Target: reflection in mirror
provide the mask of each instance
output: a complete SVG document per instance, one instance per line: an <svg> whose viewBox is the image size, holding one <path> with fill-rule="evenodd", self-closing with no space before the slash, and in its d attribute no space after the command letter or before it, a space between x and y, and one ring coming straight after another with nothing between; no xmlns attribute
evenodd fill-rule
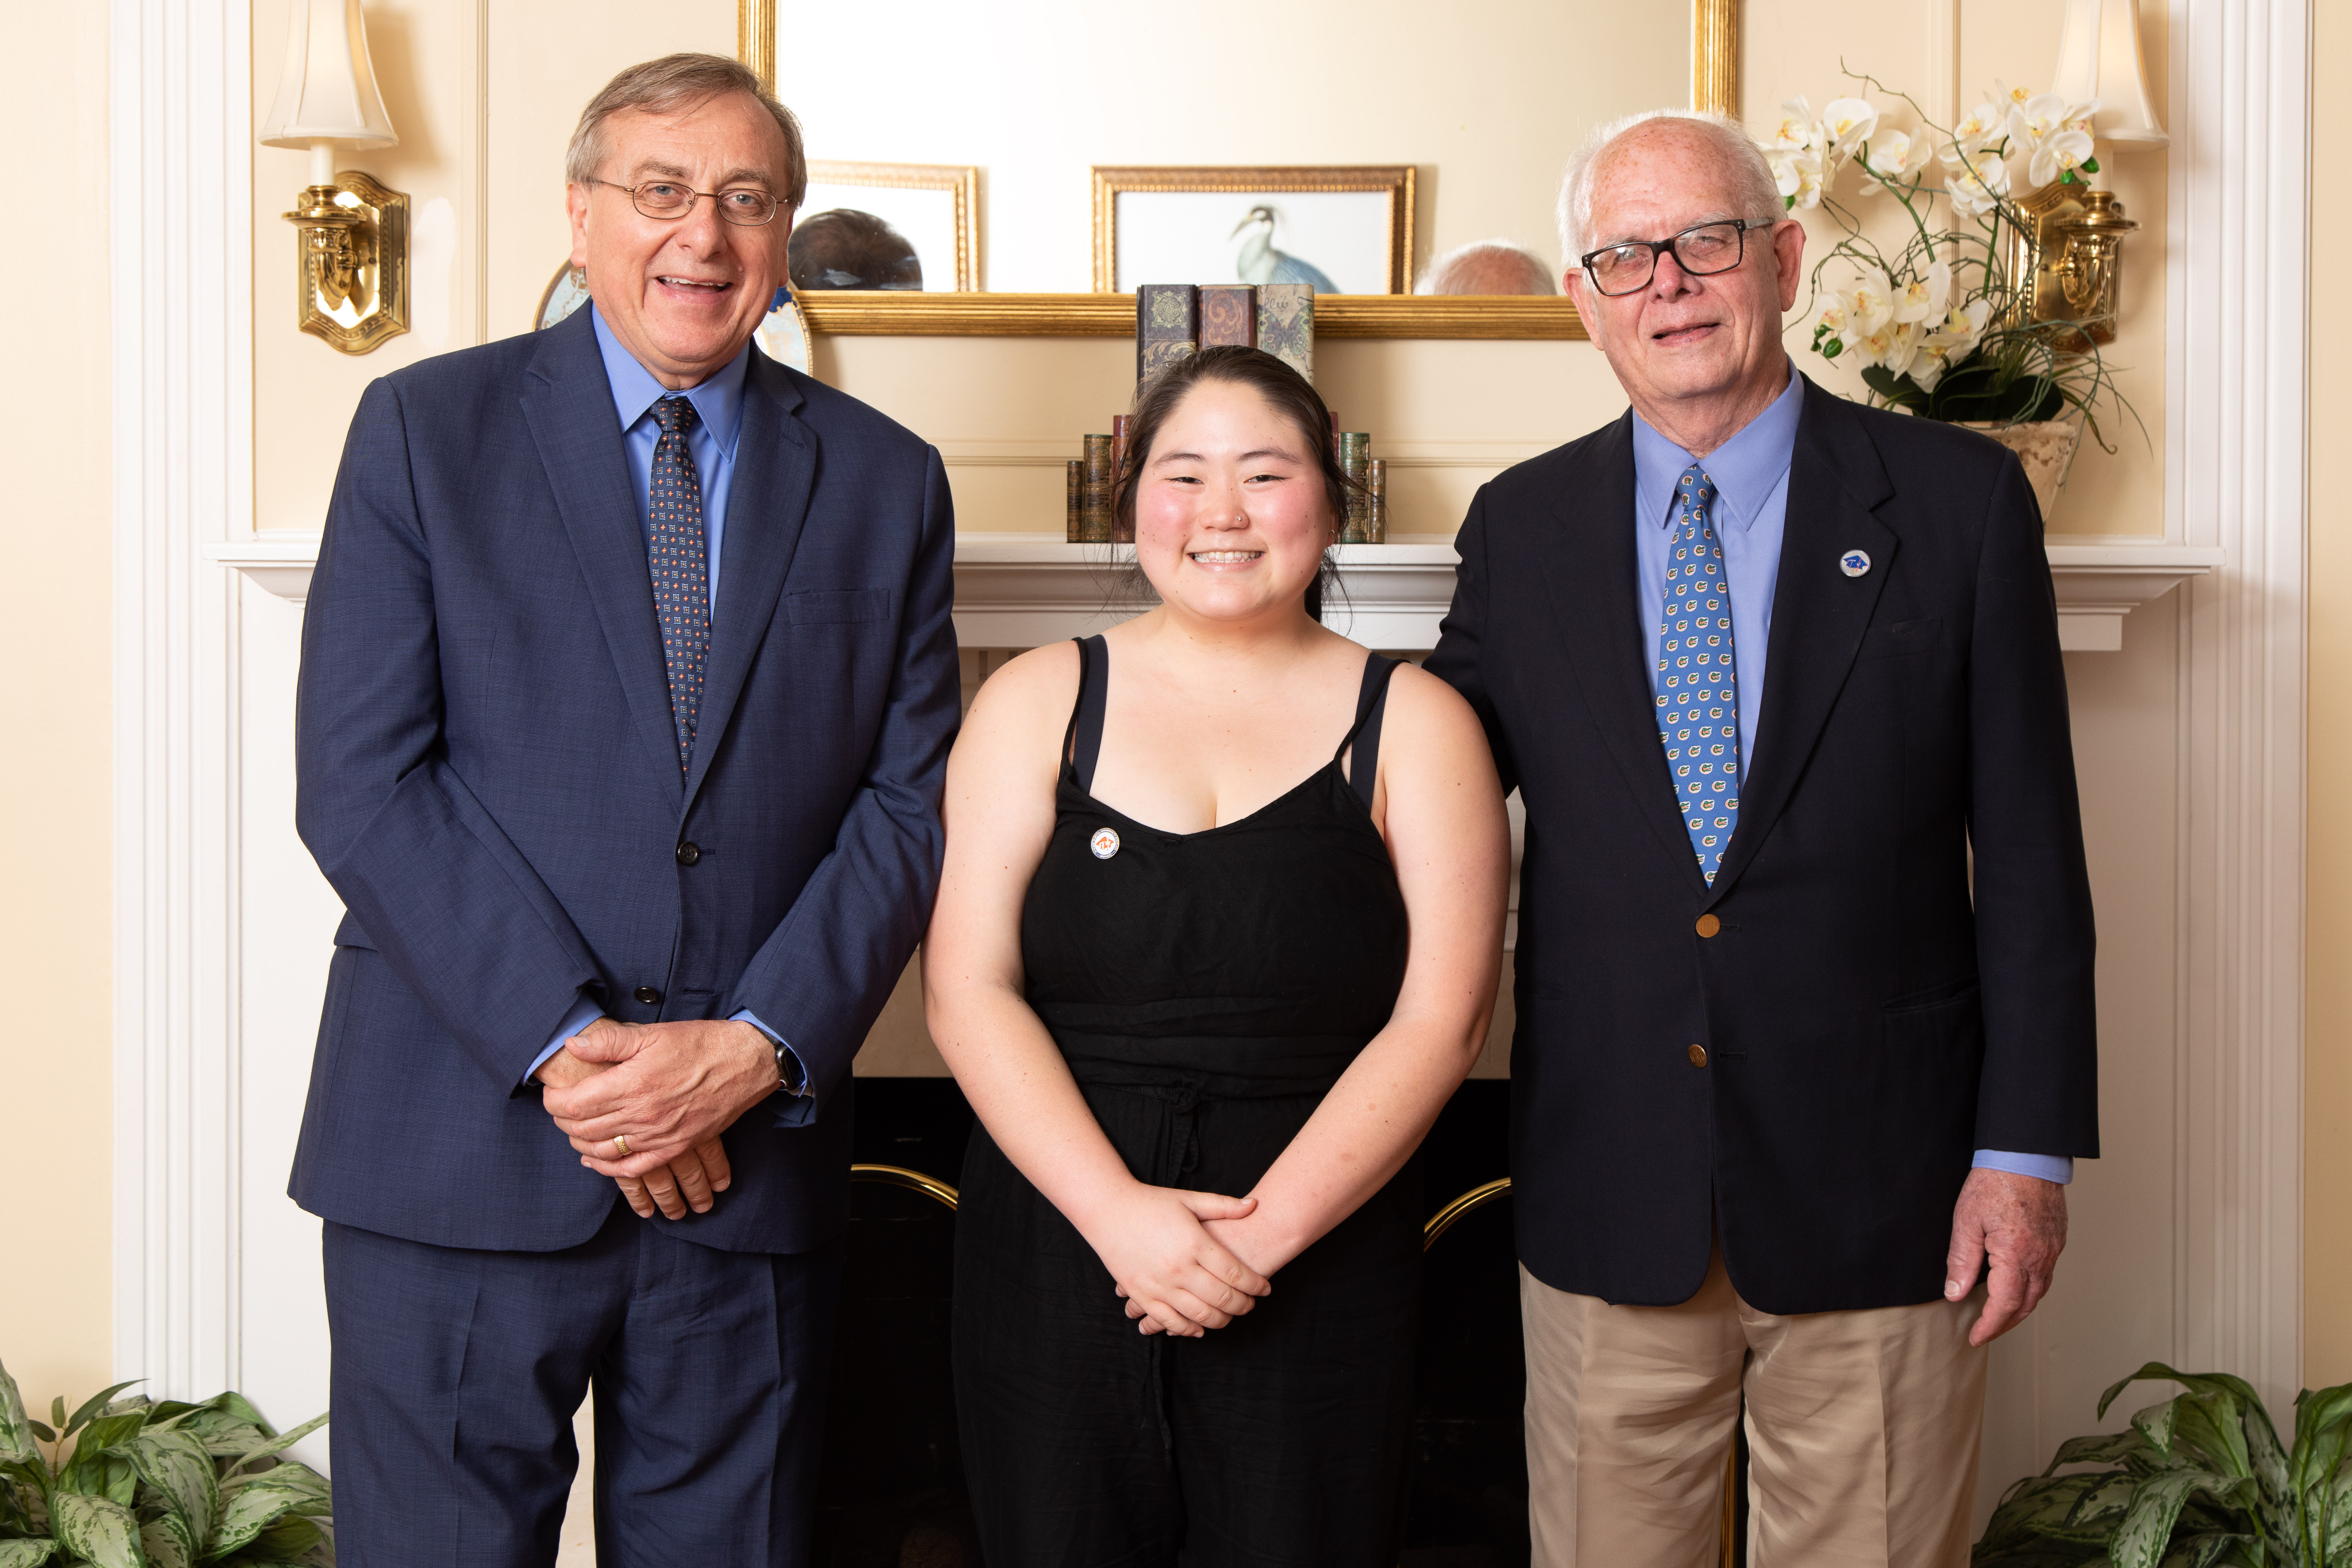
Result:
<svg viewBox="0 0 2352 1568"><path fill-rule="evenodd" d="M1579 1L1532 7L1513 0L1465 0L1439 8L1420 0L1303 0L1275 14L1244 0L1202 0L1181 8L1084 6L1068 0L1008 0L984 8L913 0L893 12L887 72L852 68L876 52L874 14L857 7L793 7L772 40L778 93L802 119L813 159L977 166L981 170L972 286L994 291L1075 293L1099 287L1090 168L1411 164L1415 175L1407 274L1417 275L1432 256L1493 237L1527 247L1558 276L1560 261L1552 206L1567 156L1593 123L1635 110L1691 102L1694 73L1692 6ZM926 287L940 289L925 254ZM880 214L870 201L837 203Z"/></svg>

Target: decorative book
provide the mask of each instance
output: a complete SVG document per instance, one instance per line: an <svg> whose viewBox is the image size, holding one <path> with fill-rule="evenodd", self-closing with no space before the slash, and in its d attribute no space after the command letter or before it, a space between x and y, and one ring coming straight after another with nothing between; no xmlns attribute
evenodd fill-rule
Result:
<svg viewBox="0 0 2352 1568"><path fill-rule="evenodd" d="M1256 346L1286 363L1311 383L1314 331L1314 288L1307 284L1263 284L1256 289Z"/></svg>
<svg viewBox="0 0 2352 1568"><path fill-rule="evenodd" d="M1202 347L1232 344L1257 347L1257 321L1256 290L1248 285L1203 287L1199 289L1199 342Z"/></svg>
<svg viewBox="0 0 2352 1568"><path fill-rule="evenodd" d="M1191 285L1141 285L1137 291L1137 375L1139 383L1196 351L1200 339L1199 289Z"/></svg>
<svg viewBox="0 0 2352 1568"><path fill-rule="evenodd" d="M1371 542L1369 531L1370 473L1370 434L1366 432L1342 432L1339 437L1339 465L1349 482L1339 542L1343 543Z"/></svg>
<svg viewBox="0 0 2352 1568"><path fill-rule="evenodd" d="M1114 416L1112 423L1110 517L1108 536L1113 542L1132 542L1134 539L1132 523L1121 521L1117 504L1118 487L1126 479L1131 415Z"/></svg>
<svg viewBox="0 0 2352 1568"><path fill-rule="evenodd" d="M1083 459L1068 459L1066 471L1066 542L1083 542L1082 510L1085 466Z"/></svg>
<svg viewBox="0 0 2352 1568"><path fill-rule="evenodd" d="M1084 437L1084 464L1080 522L1080 542L1108 542L1111 536L1111 436L1105 434L1088 434Z"/></svg>

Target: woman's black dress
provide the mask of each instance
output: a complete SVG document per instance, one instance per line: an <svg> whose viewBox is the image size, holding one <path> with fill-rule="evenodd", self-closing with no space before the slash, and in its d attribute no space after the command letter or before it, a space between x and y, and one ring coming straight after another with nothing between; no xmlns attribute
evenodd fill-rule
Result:
<svg viewBox="0 0 2352 1568"><path fill-rule="evenodd" d="M1417 1160L1284 1269L1251 1312L1200 1339L1144 1336L1125 1315L1111 1276L1076 1231L976 1128L964 1168L957 1228L953 1344L964 1463L989 1568L1251 1564L1393 1568L1402 1507L1420 1266L1422 1200ZM1407 961L1407 919L1391 863L1367 809L1391 660L1369 659L1350 741L1352 783L1338 760L1250 816L1192 835L1160 832L1104 805L1088 794L1102 735L1108 650L1087 638L1052 839L1028 890L1021 928L1028 1000L1055 1037L1094 1115L1135 1176L1151 1184L1245 1195L1298 1131L1341 1072L1391 1016Z"/></svg>

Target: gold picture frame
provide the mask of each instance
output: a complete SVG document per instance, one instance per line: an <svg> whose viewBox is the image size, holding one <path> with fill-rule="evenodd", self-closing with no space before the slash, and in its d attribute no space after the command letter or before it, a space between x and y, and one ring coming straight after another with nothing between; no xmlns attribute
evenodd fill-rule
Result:
<svg viewBox="0 0 2352 1568"><path fill-rule="evenodd" d="M883 189L932 191L946 194L951 199L953 233L953 287L938 292L971 293L979 289L978 201L978 166L916 163L811 160L808 164L809 183ZM796 219L809 215L803 203L803 210L794 215Z"/></svg>
<svg viewBox="0 0 2352 1568"><path fill-rule="evenodd" d="M837 335L907 335L1130 336L1133 331L1133 297L1120 294L844 293L802 300L810 330ZM1504 298L1335 294L1317 300L1318 335L1396 338L1583 339L1587 334L1566 297ZM1692 0L1691 107L1737 116L1739 106L1738 0ZM739 56L772 88L777 0L739 0Z"/></svg>
<svg viewBox="0 0 2352 1568"><path fill-rule="evenodd" d="M1337 193L1385 195L1388 205L1384 295L1402 295L1409 291L1413 246L1415 169L1409 165L1260 166L1093 166L1092 171L1092 285L1095 292L1115 292L1118 253L1117 214L1119 195L1160 193Z"/></svg>

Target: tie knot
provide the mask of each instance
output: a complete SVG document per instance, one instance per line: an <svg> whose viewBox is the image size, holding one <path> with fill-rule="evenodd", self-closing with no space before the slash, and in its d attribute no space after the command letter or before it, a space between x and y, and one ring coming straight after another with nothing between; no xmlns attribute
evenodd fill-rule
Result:
<svg viewBox="0 0 2352 1568"><path fill-rule="evenodd" d="M696 425L698 416L695 407L689 400L680 395L660 398L654 406L653 413L664 434L688 434Z"/></svg>
<svg viewBox="0 0 2352 1568"><path fill-rule="evenodd" d="M1680 480L1680 489L1686 501L1701 504L1712 500L1716 492L1711 479L1696 462L1685 469Z"/></svg>

